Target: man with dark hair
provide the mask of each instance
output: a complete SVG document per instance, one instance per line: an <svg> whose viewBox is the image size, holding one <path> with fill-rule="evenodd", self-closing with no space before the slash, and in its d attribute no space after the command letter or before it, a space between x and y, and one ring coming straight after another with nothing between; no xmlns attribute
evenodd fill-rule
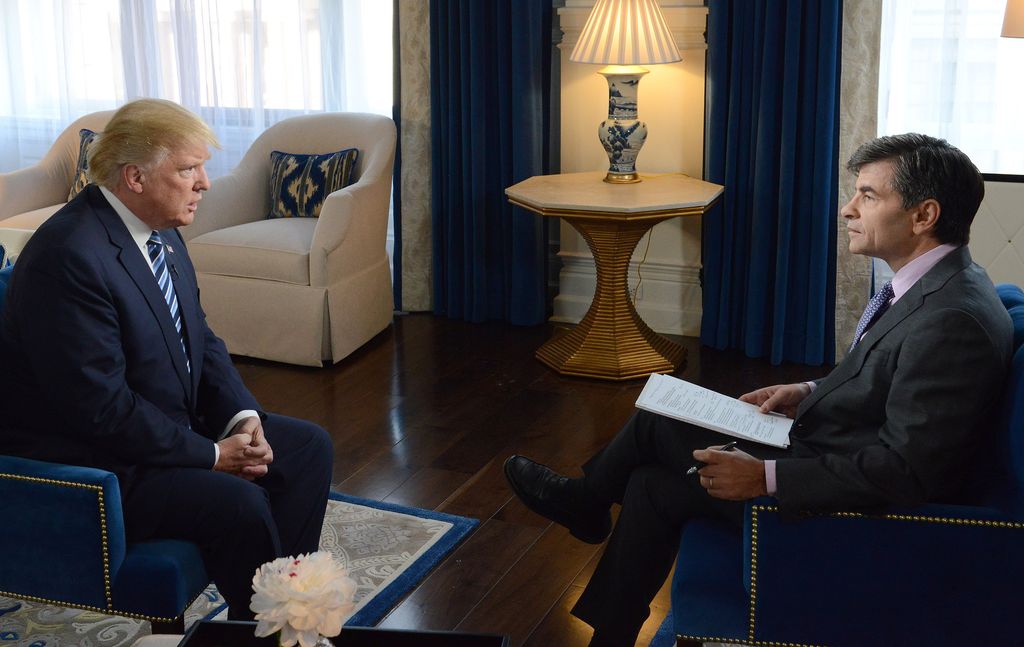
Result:
<svg viewBox="0 0 1024 647"><path fill-rule="evenodd" d="M985 193L984 180L970 161L963 153L943 140L920 134L911 133L902 135L882 137L862 145L847 163L846 168L856 175L865 166L876 162L889 161L892 169L892 187L902 198L902 208L906 210L930 197L942 205L943 217L937 222L933 234L939 242L962 246L969 242L970 226Z"/></svg>
<svg viewBox="0 0 1024 647"><path fill-rule="evenodd" d="M741 442L736 451L718 451L725 438L710 430L639 411L604 449L583 466L583 478L567 478L521 456L509 457L504 469L514 492L529 508L564 526L583 542L600 543L611 533L610 541L587 587L572 612L595 628L592 646L633 646L653 598L670 571L686 521L709 516L741 525L745 500L765 495L775 496L782 513L871 508L951 499L961 494L963 466L985 442L986 424L1012 357L1012 325L985 271L973 263L965 246L971 223L985 192L982 177L966 155L944 141L923 135L911 134L876 139L860 147L847 166L857 175L855 196L840 211L846 221L851 252L883 259L896 274L869 303L846 358L826 377L815 382L769 386L744 395L739 399L794 418L788 450ZM614 502L623 506L613 531L609 508ZM684 475L695 460L705 463L697 478Z"/></svg>
<svg viewBox="0 0 1024 647"><path fill-rule="evenodd" d="M0 452L29 458L107 469L118 476L128 541L178 538L198 544L207 570L230 605L231 619L250 619L251 580L258 566L277 557L317 550L331 480L333 452L329 435L313 423L263 412L234 367L222 341L208 327L200 302L194 269L177 227L190 224L209 181L204 166L217 140L210 128L192 113L169 101L142 98L119 108L89 151L90 174L100 185L89 185L36 231L17 260L0 324Z"/></svg>

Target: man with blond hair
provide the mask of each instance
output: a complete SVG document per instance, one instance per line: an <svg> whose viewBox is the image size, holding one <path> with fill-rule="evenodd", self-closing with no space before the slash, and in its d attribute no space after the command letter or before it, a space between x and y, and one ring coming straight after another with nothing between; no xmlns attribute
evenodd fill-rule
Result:
<svg viewBox="0 0 1024 647"><path fill-rule="evenodd" d="M307 422L263 412L235 369L222 341L209 329L200 303L194 270L177 227L190 224L209 181L203 167L217 138L198 117L172 102L142 98L118 109L89 151L89 168L96 185L89 185L36 231L17 260L0 324L0 453L111 470L119 478L128 541L173 537L199 545L207 570L228 602L232 619L250 619L251 577L258 566L276 557L317 550L332 470L332 445L324 429Z"/></svg>

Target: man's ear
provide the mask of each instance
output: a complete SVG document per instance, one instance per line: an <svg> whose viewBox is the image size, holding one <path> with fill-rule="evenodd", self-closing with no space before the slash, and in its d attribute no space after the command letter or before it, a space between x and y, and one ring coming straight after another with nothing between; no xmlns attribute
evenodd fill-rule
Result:
<svg viewBox="0 0 1024 647"><path fill-rule="evenodd" d="M140 166L132 164L128 164L121 168L121 178L129 191L137 194L141 194L143 190L143 185L145 178L144 172Z"/></svg>
<svg viewBox="0 0 1024 647"><path fill-rule="evenodd" d="M930 198L918 204L913 214L913 227L914 233L919 235L935 231L934 230L941 214L941 206L937 200Z"/></svg>

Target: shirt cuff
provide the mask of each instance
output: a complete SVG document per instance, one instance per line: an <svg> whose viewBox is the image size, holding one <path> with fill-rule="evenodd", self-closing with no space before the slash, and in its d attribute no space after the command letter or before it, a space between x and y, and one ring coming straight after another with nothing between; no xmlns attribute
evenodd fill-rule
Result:
<svg viewBox="0 0 1024 647"><path fill-rule="evenodd" d="M803 383L808 386L810 390L810 393L813 393L817 386L816 382L811 381L807 381Z"/></svg>
<svg viewBox="0 0 1024 647"><path fill-rule="evenodd" d="M765 460L764 463L766 487L768 495L773 496L777 493L776 471L776 460Z"/></svg>
<svg viewBox="0 0 1024 647"><path fill-rule="evenodd" d="M234 415L217 439L218 441L226 437L238 422L243 419L249 417L258 417L258 412L254 410L243 410ZM219 461L220 449L216 441L214 444L215 458L213 466L214 468Z"/></svg>
<svg viewBox="0 0 1024 647"><path fill-rule="evenodd" d="M241 420L248 417L259 417L258 411L253 410L242 410L232 417L218 438L218 440L222 439L228 436L228 435L237 423Z"/></svg>

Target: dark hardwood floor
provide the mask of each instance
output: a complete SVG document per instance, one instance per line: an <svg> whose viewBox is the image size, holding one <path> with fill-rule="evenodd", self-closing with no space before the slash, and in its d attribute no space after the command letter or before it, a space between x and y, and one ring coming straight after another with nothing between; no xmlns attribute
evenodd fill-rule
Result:
<svg viewBox="0 0 1024 647"><path fill-rule="evenodd" d="M267 410L312 420L326 428L335 440L334 489L350 494L473 517L482 521L476 530L381 622L385 627L508 633L514 646L546 647L587 645L590 629L567 613L587 581L602 548L575 541L567 531L528 511L511 493L502 475L502 462L512 453L524 454L563 472L579 475L579 465L605 444L629 416L644 381L618 383L562 377L533 358L534 349L560 330L550 325L525 328L496 323L472 324L419 314L397 317L394 325L340 364L324 369L309 369L240 358L235 359L244 380ZM694 338L679 339L688 348L688 364L676 375L733 396L762 385L823 376L827 368L789 365L775 368L736 352L720 352L701 347ZM658 596L638 645L646 645L668 610L668 586Z"/></svg>

